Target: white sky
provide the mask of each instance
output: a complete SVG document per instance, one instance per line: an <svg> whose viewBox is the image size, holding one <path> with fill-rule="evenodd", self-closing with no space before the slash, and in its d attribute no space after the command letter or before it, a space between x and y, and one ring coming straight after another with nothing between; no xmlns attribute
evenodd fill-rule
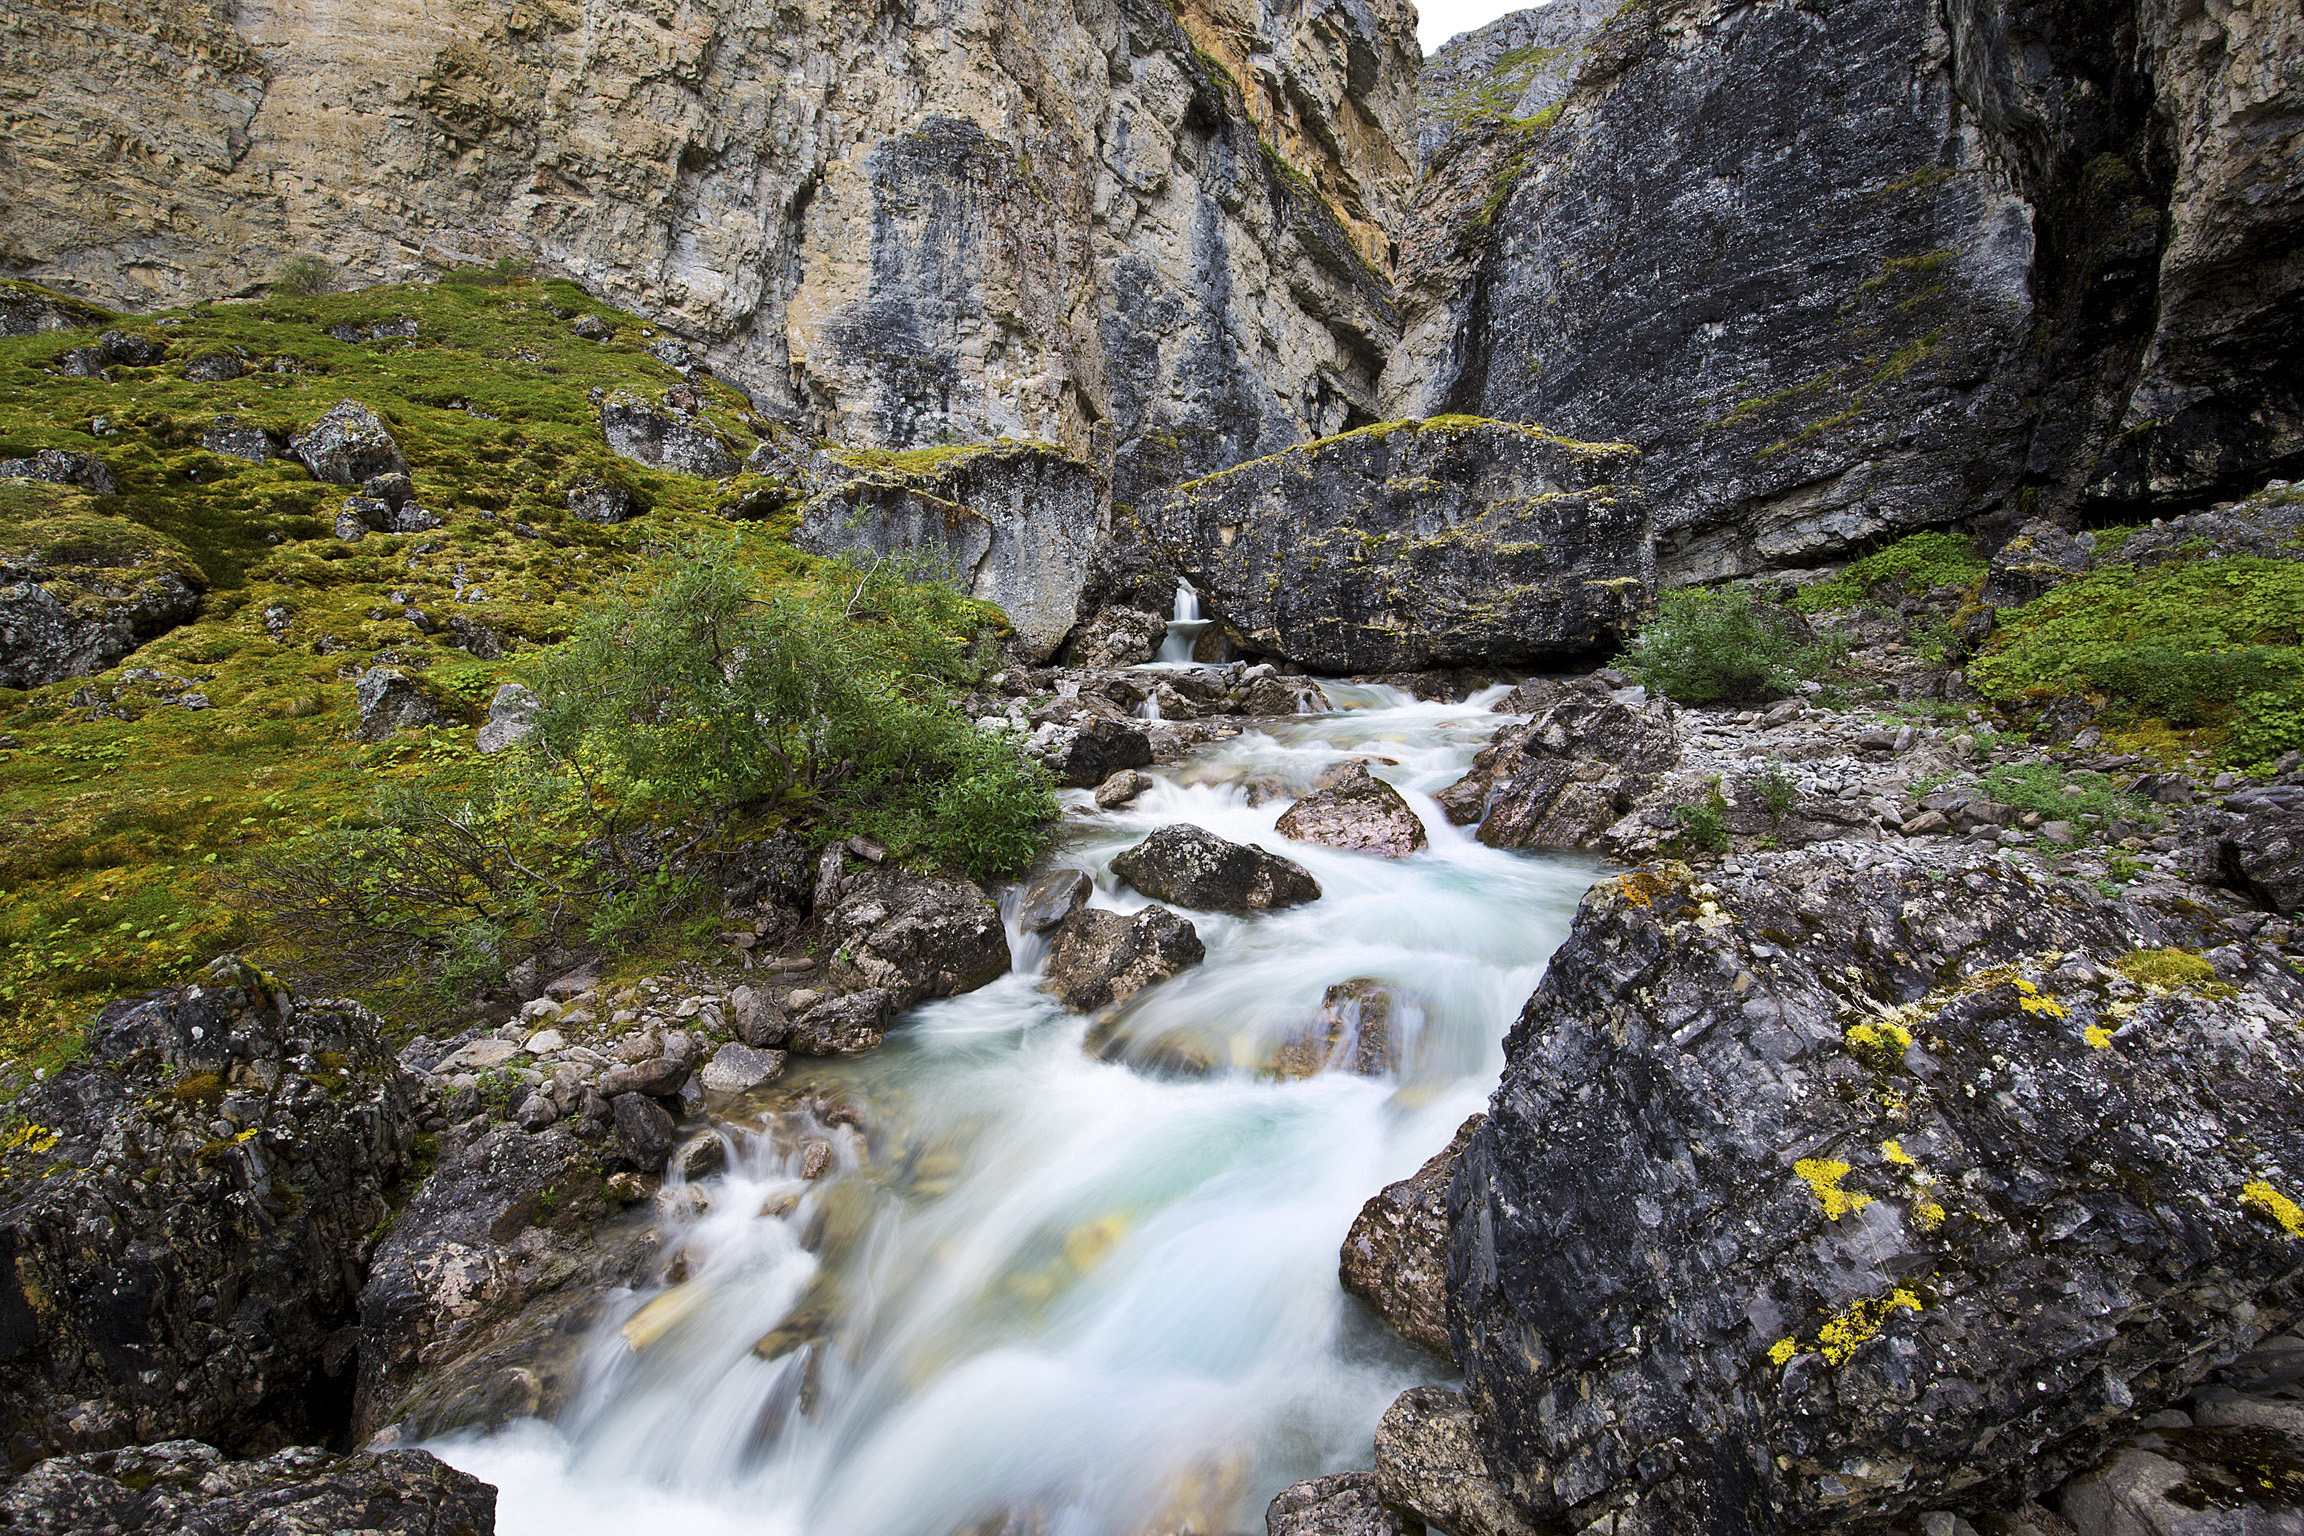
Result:
<svg viewBox="0 0 2304 1536"><path fill-rule="evenodd" d="M1542 0L1417 0L1420 19L1418 32L1423 51L1427 58L1457 34L1474 29L1512 11L1530 8Z"/></svg>

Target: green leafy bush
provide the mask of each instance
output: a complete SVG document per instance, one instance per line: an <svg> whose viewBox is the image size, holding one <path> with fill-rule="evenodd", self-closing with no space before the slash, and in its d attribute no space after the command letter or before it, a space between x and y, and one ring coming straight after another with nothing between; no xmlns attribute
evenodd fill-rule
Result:
<svg viewBox="0 0 2304 1536"><path fill-rule="evenodd" d="M1795 778L1782 763L1770 760L1751 776L1750 783L1757 793L1773 824L1779 825L1797 801L1797 790Z"/></svg>
<svg viewBox="0 0 2304 1536"><path fill-rule="evenodd" d="M317 256L306 254L292 258L283 264L272 286L276 293L298 297L310 297L326 293L335 286L336 272L332 264Z"/></svg>
<svg viewBox="0 0 2304 1536"><path fill-rule="evenodd" d="M1804 613L1854 607L1880 585L1894 580L1904 592L1921 593L1941 587L1968 588L1986 575L1987 563L1973 555L1967 537L1947 532L1916 533L1852 563L1831 580L1804 587L1790 599L1790 606Z"/></svg>
<svg viewBox="0 0 2304 1536"><path fill-rule="evenodd" d="M2158 821L2158 815L2145 803L2118 789L2102 775L2087 771L2066 772L2044 761L1993 766L1982 777L1982 786L1994 802L2022 811L2038 812L2047 819L2075 821L2116 818L2149 823Z"/></svg>
<svg viewBox="0 0 2304 1536"><path fill-rule="evenodd" d="M2275 689L2283 675L2295 672L2296 660L2292 650L2263 646L2247 646L2225 651L2192 651L2153 642L2095 658L2084 664L2083 677L2096 689L2145 715L2182 729L2197 726L2219 716L2242 695Z"/></svg>
<svg viewBox="0 0 2304 1536"><path fill-rule="evenodd" d="M1619 670L1678 702L1692 705L1789 693L1798 682L1828 673L1840 658L1839 647L1811 636L1799 616L1782 606L1757 602L1746 592L1729 589L1682 588L1662 593L1655 618L1641 630L1615 664Z"/></svg>

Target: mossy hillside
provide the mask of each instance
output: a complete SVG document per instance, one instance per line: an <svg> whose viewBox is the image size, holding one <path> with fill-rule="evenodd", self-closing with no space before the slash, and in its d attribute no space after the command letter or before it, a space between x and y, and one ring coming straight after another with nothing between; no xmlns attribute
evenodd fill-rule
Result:
<svg viewBox="0 0 2304 1536"><path fill-rule="evenodd" d="M102 999L175 980L184 967L252 937L219 893L216 877L251 850L368 817L383 786L470 757L470 725L404 733L374 747L350 743L357 673L382 661L414 674L448 714L471 722L532 646L554 641L646 551L709 533L732 539L763 583L807 583L818 564L785 544L790 514L733 528L716 510L770 488L750 476L725 484L650 470L609 454L591 392L693 393L699 413L741 449L752 439L740 397L706 379L691 385L647 352L649 328L557 281L489 287L444 283L199 308L129 319L87 310L88 329L0 340L0 459L52 448L98 455L121 484L116 497L16 481L0 487L0 555L106 567L166 562L205 592L196 620L141 647L104 674L0 695L0 940L12 957L0 981L0 1055L19 1059L63 1049ZM437 531L337 542L331 524L348 488L316 483L293 461L249 462L200 449L199 436L226 414L285 439L346 398L383 416L408 460L416 499L445 522ZM152 367L112 366L110 380L61 376L55 362L111 325L164 342L167 356ZM565 487L583 474L627 484L649 510L619 527L595 527L568 515ZM452 615L506 636L513 653L493 662L451 646ZM244 376L215 384L183 379L185 362L222 347L244 358ZM413 319L415 335L346 341L329 330ZM608 342L584 340L568 327L586 313L616 327ZM164 702L189 686L212 703L202 711ZM409 605L431 616L429 636L402 615ZM168 676L123 683L131 668Z"/></svg>
<svg viewBox="0 0 2304 1536"><path fill-rule="evenodd" d="M1934 589L1951 588L1965 591L1978 585L1986 575L1987 563L1972 552L1970 539L1956 533L1935 531L1912 534L1852 563L1831 579L1804 587L1789 599L1789 606L1805 614L1851 608L1870 598L1891 603L1905 595L1923 596Z"/></svg>

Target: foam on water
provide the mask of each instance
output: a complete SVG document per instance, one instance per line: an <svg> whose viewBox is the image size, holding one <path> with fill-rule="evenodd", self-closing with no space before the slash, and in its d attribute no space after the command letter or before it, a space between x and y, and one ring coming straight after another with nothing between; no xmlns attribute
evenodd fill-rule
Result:
<svg viewBox="0 0 2304 1536"><path fill-rule="evenodd" d="M1336 1285L1338 1244L1365 1198L1427 1159L1484 1100L1501 1068L1500 1040L1565 931L1591 866L1489 850L1449 825L1431 801L1499 723L1484 704L1420 705L1393 689L1329 685L1340 711L1226 741L1172 772L1122 813L1071 817L1066 860L1097 875L1096 904L1131 911L1144 899L1112 882L1109 859L1157 826L1185 820L1298 859L1324 886L1320 902L1248 919L1193 913L1208 960L1093 1027L1035 989L1044 943L1017 941L1019 971L978 992L918 1010L879 1053L818 1070L864 1107L871 1142L840 1128L835 1173L809 1184L767 1137L737 1137L728 1171L667 1205L664 1250L688 1255L686 1283L621 1296L591 1342L584 1388L557 1426L526 1422L433 1448L501 1488L499 1529L509 1536L633 1531L930 1536L1003 1528L1075 1535L1257 1529L1268 1498L1294 1479L1367 1462L1373 1425L1399 1390L1446 1377L1447 1365L1401 1342ZM1431 832L1429 852L1390 862L1288 842L1272 825L1326 764L1356 754L1410 798ZM1397 1075L1278 1081L1261 1071L1282 1039L1317 1019L1326 987L1359 976L1389 983L1404 1063Z"/></svg>

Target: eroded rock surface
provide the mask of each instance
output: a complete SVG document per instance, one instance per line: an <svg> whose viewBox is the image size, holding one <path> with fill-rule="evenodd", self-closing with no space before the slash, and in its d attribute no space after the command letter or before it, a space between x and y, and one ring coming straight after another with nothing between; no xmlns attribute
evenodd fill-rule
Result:
<svg viewBox="0 0 2304 1536"><path fill-rule="evenodd" d="M1348 1232L1340 1253L1340 1279L1344 1290L1366 1298L1403 1337L1446 1356L1450 1349L1446 1309L1446 1280L1449 1239L1445 1198L1458 1156L1484 1117L1469 1117L1448 1144L1410 1177L1387 1186L1365 1204Z"/></svg>
<svg viewBox="0 0 2304 1536"><path fill-rule="evenodd" d="M33 1536L328 1536L355 1532L377 1536L487 1536L495 1529L496 1489L423 1451L407 1449L339 1456L311 1446L284 1450L259 1460L233 1462L197 1440L173 1440L159 1444L56 1458L40 1463L0 1490L0 1528Z"/></svg>
<svg viewBox="0 0 2304 1536"><path fill-rule="evenodd" d="M1266 1509L1266 1536L1421 1536L1422 1526L1412 1517L1382 1501L1372 1472L1343 1472L1296 1484L1277 1495Z"/></svg>
<svg viewBox="0 0 2304 1536"><path fill-rule="evenodd" d="M1100 909L1075 910L1055 929L1042 986L1076 1011L1091 1012L1115 1004L1202 961L1206 952L1191 922L1156 904L1131 915Z"/></svg>
<svg viewBox="0 0 2304 1536"><path fill-rule="evenodd" d="M411 9L372 12L358 39L298 8L223 13L195 0L168 0L137 29L112 29L66 7L34 9L0 46L17 151L3 174L15 271L139 307L247 292L273 275L249 254L308 252L335 265L347 286L420 277L442 265L521 253L664 325L773 416L853 446L907 449L1009 437L1056 442L1119 472L1124 502L1146 489L1369 419L1391 327L1388 286L1393 230L1409 184L1417 46L1407 5L1275 4L939 0L894 22L866 9L761 12L717 0L660 18L610 7L515 15ZM93 153L123 135L153 149L149 161Z"/></svg>
<svg viewBox="0 0 2304 1536"><path fill-rule="evenodd" d="M2124 904L1988 857L1933 866L1902 850L1838 846L1833 855L1763 855L1705 885L1676 865L1648 866L1598 885L1507 1041L1507 1072L1488 1119L1462 1152L1449 1198L1451 1335L1492 1469L1529 1517L1660 1531L1791 1531L1940 1510L2010 1509L2094 1458L2111 1429L2170 1403L2226 1359L2297 1318L2304 1138L2295 1016L2304 983L2271 946L2228 945L2229 984L2209 984L2199 968L2137 969L2138 945L2217 946L2222 922L2195 904Z"/></svg>
<svg viewBox="0 0 2304 1536"><path fill-rule="evenodd" d="M30 689L66 678L93 676L149 641L194 618L205 582L190 557L167 541L127 526L66 525L60 536L28 546L0 548L0 688Z"/></svg>
<svg viewBox="0 0 2304 1536"><path fill-rule="evenodd" d="M1201 591L1209 609L1251 648L1331 674L1498 662L1530 662L1607 643L1624 633L1646 592L1650 532L1637 453L1620 445L1573 442L1532 427L1459 418L1369 427L1190 482L1137 514L1142 536Z"/></svg>
<svg viewBox="0 0 2304 1536"><path fill-rule="evenodd" d="M1594 845L1680 758L1674 706L1663 700L1634 703L1616 698L1597 679L1581 678L1568 685L1524 688L1506 701L1536 707L1527 723L1505 727L1477 756L1466 777L1437 797L1447 814L1460 823L1478 822L1481 842L1500 848L1583 847Z"/></svg>
<svg viewBox="0 0 2304 1536"><path fill-rule="evenodd" d="M258 1451L339 1434L326 1405L344 1400L355 1353L355 1303L392 1185L408 1170L416 1133L413 1084L381 1043L379 1019L350 1001L298 1002L256 969L224 959L192 986L112 1005L88 1029L89 1052L15 1100L0 1178L0 1420L10 1460L192 1436L238 1451Z"/></svg>
<svg viewBox="0 0 2304 1536"><path fill-rule="evenodd" d="M1365 763L1353 763L1342 776L1291 806L1280 818L1275 829L1289 839L1390 858L1405 857L1428 846L1428 836L1419 818L1399 791L1369 773Z"/></svg>
<svg viewBox="0 0 2304 1536"><path fill-rule="evenodd" d="M837 894L813 915L836 958L830 972L833 985L844 991L882 990L888 994L890 1011L901 1012L929 1000L953 996L980 988L1009 971L1012 958L998 906L982 889L966 879L913 874L896 866L849 862L833 854Z"/></svg>

